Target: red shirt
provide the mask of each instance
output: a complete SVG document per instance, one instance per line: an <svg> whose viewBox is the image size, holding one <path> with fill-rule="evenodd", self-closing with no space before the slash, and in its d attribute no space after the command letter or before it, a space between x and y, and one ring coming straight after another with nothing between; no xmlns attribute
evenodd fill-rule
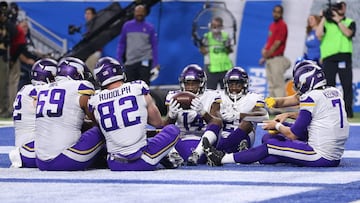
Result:
<svg viewBox="0 0 360 203"><path fill-rule="evenodd" d="M20 47L26 45L26 36L22 28L18 25L17 26L17 34L13 37L11 41L10 52L10 56L14 59L16 59L20 54L21 52Z"/></svg>
<svg viewBox="0 0 360 203"><path fill-rule="evenodd" d="M276 40L280 40L281 42L280 46L276 49L270 57L278 56L280 55L284 55L285 45L286 47L287 33L287 26L285 22L283 19L279 19L276 23L275 21L270 25L269 30L268 37L265 49L268 50L270 49L273 44Z"/></svg>

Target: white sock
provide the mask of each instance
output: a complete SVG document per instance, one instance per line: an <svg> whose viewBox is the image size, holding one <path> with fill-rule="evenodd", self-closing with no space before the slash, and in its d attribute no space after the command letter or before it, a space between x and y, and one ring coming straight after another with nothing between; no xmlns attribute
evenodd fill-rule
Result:
<svg viewBox="0 0 360 203"><path fill-rule="evenodd" d="M199 144L197 146L194 151L198 153L200 157L203 153L204 154L202 142L204 137L206 137L209 141L210 144L212 144L216 142L217 138L216 134L212 131L209 130L205 131L201 139Z"/></svg>
<svg viewBox="0 0 360 203"><path fill-rule="evenodd" d="M224 164L229 163L235 163L234 157L232 152L231 154L225 154L225 156L223 157L221 162Z"/></svg>

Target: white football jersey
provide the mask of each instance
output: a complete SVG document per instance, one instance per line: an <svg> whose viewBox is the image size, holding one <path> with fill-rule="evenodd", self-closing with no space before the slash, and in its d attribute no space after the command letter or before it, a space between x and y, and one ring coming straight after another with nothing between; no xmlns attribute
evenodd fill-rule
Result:
<svg viewBox="0 0 360 203"><path fill-rule="evenodd" d="M196 111L190 109L188 110L183 110L179 112L176 122L176 125L180 128L181 134L180 132L180 136L184 137L189 135L202 136L204 132L206 127L206 123L201 116L202 115L198 115ZM205 90L203 94L197 96L200 98L204 108L207 112L210 112L211 107L213 103L221 103L221 99L218 91L212 90ZM180 91L181 90L177 90L173 91L169 91L166 97L165 105L169 105L169 103L171 99L174 95Z"/></svg>
<svg viewBox="0 0 360 203"><path fill-rule="evenodd" d="M110 90L105 89L98 92L90 98L89 103L90 109L93 109L94 115L106 140L107 149L109 153L121 154L125 156L134 153L147 144L146 137L146 128L148 115L147 110L147 105L144 94L145 95L149 93L149 86L143 81L139 80L134 82L125 83L120 87Z"/></svg>
<svg viewBox="0 0 360 203"><path fill-rule="evenodd" d="M53 83L42 86L39 91L36 109L36 126L35 145L37 157L42 160L49 160L54 158L64 151L66 149L72 146L77 142L81 135L81 129L85 115L84 111L81 109L79 100L81 95L90 95L94 93L94 87L90 82L83 80L71 80L65 79Z"/></svg>
<svg viewBox="0 0 360 203"><path fill-rule="evenodd" d="M264 97L261 95L256 93L250 92L243 96L239 99L235 101L234 101L225 93L226 92L222 90L221 95L220 114L224 112L232 112L237 114L244 113L249 113L256 107L264 107ZM240 121L239 119L234 119L231 121L225 121L223 118L223 127L221 132L221 136L225 138L229 136L229 134L238 128ZM249 135L251 142L251 147L254 143L255 139L255 132L253 132L249 134ZM254 128L256 128L256 124L257 123L253 122Z"/></svg>
<svg viewBox="0 0 360 203"><path fill-rule="evenodd" d="M14 111L13 112L13 116L15 131L15 146L19 147L34 140L35 136L35 107L36 103L37 89L40 87L29 84L22 87L18 92L16 96L15 100L13 104Z"/></svg>
<svg viewBox="0 0 360 203"><path fill-rule="evenodd" d="M344 145L349 135L349 126L342 94L339 90L333 87L330 87L324 90L314 90L305 94L300 97L300 110L308 110L312 115L312 120L308 128L308 144L318 153L323 157L329 160L338 160L342 157L344 150Z"/></svg>

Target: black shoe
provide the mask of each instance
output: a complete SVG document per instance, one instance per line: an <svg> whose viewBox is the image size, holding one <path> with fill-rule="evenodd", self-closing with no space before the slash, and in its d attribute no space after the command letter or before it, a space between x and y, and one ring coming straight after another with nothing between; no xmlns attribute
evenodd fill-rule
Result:
<svg viewBox="0 0 360 203"><path fill-rule="evenodd" d="M238 147L238 151L240 152L246 150L248 150L248 141L245 139L243 139L240 143Z"/></svg>
<svg viewBox="0 0 360 203"><path fill-rule="evenodd" d="M179 166L174 165L169 159L169 156L168 155L166 156L165 157L161 159L160 164L161 165L166 169L174 169L178 167Z"/></svg>
<svg viewBox="0 0 360 203"><path fill-rule="evenodd" d="M168 154L168 155L161 159L160 164L161 165L166 169L175 169L183 165L184 160L182 158L177 152L172 152Z"/></svg>
<svg viewBox="0 0 360 203"><path fill-rule="evenodd" d="M187 166L197 166L198 161L200 156L199 155L197 152L193 151L192 153L188 158L187 162Z"/></svg>
<svg viewBox="0 0 360 203"><path fill-rule="evenodd" d="M223 165L221 162L222 158L226 155L225 154L223 151L220 151L216 150L216 148L210 144L207 138L203 138L203 148L208 160L207 164L210 166L221 166Z"/></svg>

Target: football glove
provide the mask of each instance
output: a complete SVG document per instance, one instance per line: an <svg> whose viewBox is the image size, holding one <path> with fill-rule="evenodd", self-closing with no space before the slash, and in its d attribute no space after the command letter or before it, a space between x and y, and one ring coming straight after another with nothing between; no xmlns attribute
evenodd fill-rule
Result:
<svg viewBox="0 0 360 203"><path fill-rule="evenodd" d="M150 72L150 80L151 82L158 78L160 70L160 68L161 67L157 66L153 68L152 68Z"/></svg>
<svg viewBox="0 0 360 203"><path fill-rule="evenodd" d="M271 109L271 108L275 108L274 107L276 103L276 102L275 98L271 97L267 97L266 99L265 97L265 102L267 106L267 107Z"/></svg>
<svg viewBox="0 0 360 203"><path fill-rule="evenodd" d="M169 108L168 117L172 119L176 119L179 112L182 111L182 108L180 108L180 102L179 104L176 100L172 99L171 99L169 104Z"/></svg>
<svg viewBox="0 0 360 203"><path fill-rule="evenodd" d="M195 111L202 116L204 116L206 112L204 109L203 105L199 97L197 97L193 99L191 103L191 109Z"/></svg>

